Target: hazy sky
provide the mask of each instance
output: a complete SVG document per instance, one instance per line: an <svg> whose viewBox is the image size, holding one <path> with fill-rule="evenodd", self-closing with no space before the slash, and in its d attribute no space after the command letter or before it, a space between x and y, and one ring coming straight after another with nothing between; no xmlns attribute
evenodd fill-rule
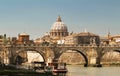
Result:
<svg viewBox="0 0 120 76"><path fill-rule="evenodd" d="M85 28L90 32L101 35L105 35L109 32L107 31L110 30L111 34L116 35L116 34L120 34L120 0L0 0L0 34L7 34L7 36L11 36L9 37L15 36L17 37L19 33L25 32L29 34L31 37L31 39L35 39L40 37L44 35L45 33L50 31L50 28L56 20L58 15L60 15L62 19L63 22L67 25L69 32L73 32L71 31L78 33L84 31Z"/></svg>

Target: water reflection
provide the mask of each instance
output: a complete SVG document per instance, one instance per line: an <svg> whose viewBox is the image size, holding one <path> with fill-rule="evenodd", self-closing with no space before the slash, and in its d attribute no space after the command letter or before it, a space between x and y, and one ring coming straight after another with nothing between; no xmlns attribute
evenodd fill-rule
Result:
<svg viewBox="0 0 120 76"><path fill-rule="evenodd" d="M67 74L65 73L58 73L58 74L54 76L67 76Z"/></svg>
<svg viewBox="0 0 120 76"><path fill-rule="evenodd" d="M112 76L120 76L120 67L103 67L99 68L95 67L82 67L78 65L68 65L67 68L68 68L68 72L66 76L107 76L105 75Z"/></svg>

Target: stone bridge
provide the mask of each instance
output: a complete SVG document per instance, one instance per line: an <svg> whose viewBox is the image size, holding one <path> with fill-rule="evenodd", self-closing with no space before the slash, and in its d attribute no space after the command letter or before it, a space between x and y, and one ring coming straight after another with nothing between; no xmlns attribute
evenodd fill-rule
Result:
<svg viewBox="0 0 120 76"><path fill-rule="evenodd" d="M95 57L96 61L95 59L95 64L93 65L101 65L101 59L104 55L106 53L112 51L112 52L116 52L120 53L119 48L120 50L120 45L116 45L112 46L108 45L98 45L100 46L94 45L64 45L66 44L58 45L59 44L44 45L38 44L34 45L30 44L32 45L0 45L0 50L1 54L0 58L2 62L3 61L5 62L5 58L7 60L6 62L13 63L15 63L15 60L19 53L23 51L35 51L39 53L43 58L45 62L46 62L49 57L50 57L54 60L52 61L58 61L61 55L67 51L69 50L78 52L79 53L82 55L85 61L84 67L85 66L87 66L91 64L90 61L91 61L91 57L94 57ZM93 55L91 53L97 54L94 56Z"/></svg>

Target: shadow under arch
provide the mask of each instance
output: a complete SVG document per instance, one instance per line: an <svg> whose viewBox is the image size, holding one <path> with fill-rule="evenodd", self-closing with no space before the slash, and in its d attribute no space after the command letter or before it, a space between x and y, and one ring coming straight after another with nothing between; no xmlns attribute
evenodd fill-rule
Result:
<svg viewBox="0 0 120 76"><path fill-rule="evenodd" d="M80 50L74 49L68 49L74 51L75 51L81 54L84 58L86 63L85 62L84 67L87 67L88 65L88 59L86 55L82 52ZM62 55L64 52L61 54Z"/></svg>
<svg viewBox="0 0 120 76"><path fill-rule="evenodd" d="M24 49L26 50L19 49L15 56L14 57L14 63L17 56L18 56L20 52L30 51L34 51L38 53L42 56L43 60L43 62L47 62L46 61L44 54L40 51L33 49Z"/></svg>
<svg viewBox="0 0 120 76"><path fill-rule="evenodd" d="M117 50L112 50L119 53L120 53L120 49L115 49Z"/></svg>

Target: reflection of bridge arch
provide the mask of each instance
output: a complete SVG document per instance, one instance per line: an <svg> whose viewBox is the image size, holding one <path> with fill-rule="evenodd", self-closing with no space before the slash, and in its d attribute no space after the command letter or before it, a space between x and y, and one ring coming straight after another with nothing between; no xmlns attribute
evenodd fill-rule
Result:
<svg viewBox="0 0 120 76"><path fill-rule="evenodd" d="M17 50L15 55L14 58L15 61L16 57L20 54L18 53L29 51L35 51L35 52L40 54L42 56L44 63L46 61L44 53L35 49L20 49L18 50Z"/></svg>
<svg viewBox="0 0 120 76"><path fill-rule="evenodd" d="M88 59L86 55L81 51L76 49L69 49L76 52L77 52L81 54L85 60L86 63L84 65L86 68L88 65ZM58 59L59 59L62 54L68 51L67 49L66 51L65 51L60 55Z"/></svg>

